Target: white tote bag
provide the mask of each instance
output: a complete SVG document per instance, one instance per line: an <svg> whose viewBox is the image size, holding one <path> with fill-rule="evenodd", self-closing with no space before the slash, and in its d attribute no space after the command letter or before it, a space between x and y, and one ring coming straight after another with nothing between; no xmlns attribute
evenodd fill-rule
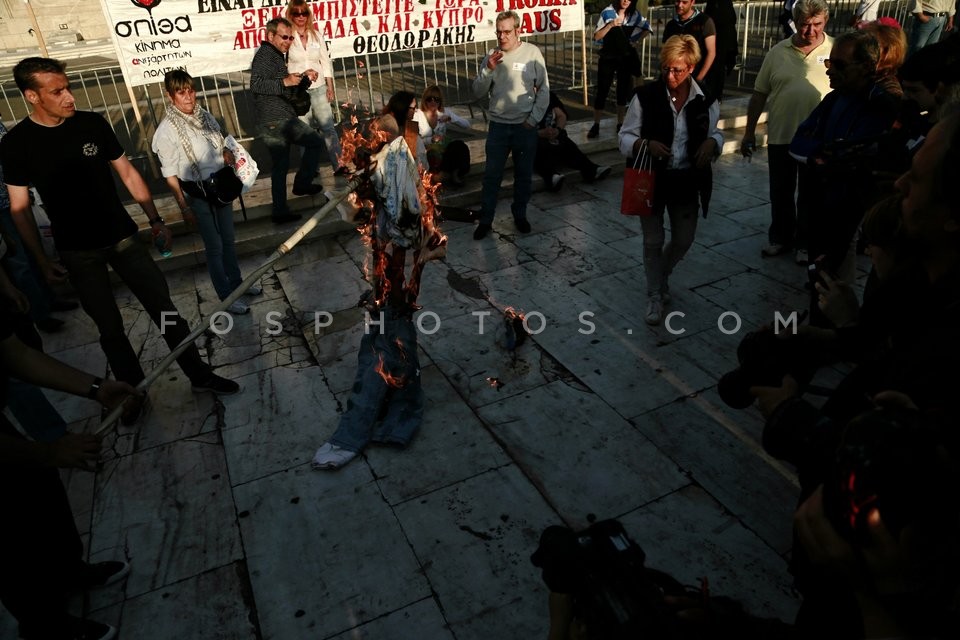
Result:
<svg viewBox="0 0 960 640"><path fill-rule="evenodd" d="M241 144L231 135L224 137L224 147L234 155L235 161L233 168L237 176L243 184L241 193L246 193L251 189L259 174L259 169L257 163Z"/></svg>

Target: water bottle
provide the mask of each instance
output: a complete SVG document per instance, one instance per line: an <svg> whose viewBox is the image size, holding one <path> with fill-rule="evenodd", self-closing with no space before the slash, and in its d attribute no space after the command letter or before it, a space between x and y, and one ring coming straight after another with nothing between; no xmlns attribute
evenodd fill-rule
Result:
<svg viewBox="0 0 960 640"><path fill-rule="evenodd" d="M162 258L169 258L172 254L172 250L165 249L166 241L164 235L160 232L159 228L154 227L152 230L153 240L155 247Z"/></svg>

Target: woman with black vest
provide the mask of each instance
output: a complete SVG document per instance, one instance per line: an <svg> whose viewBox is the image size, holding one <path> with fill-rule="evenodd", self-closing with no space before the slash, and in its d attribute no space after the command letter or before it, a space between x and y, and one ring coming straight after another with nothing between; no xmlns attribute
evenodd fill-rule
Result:
<svg viewBox="0 0 960 640"><path fill-rule="evenodd" d="M652 156L655 181L652 215L640 218L644 245L644 266L649 300L645 321L651 325L658 325L662 319L664 306L670 303L669 275L693 243L700 208L706 217L712 186L711 163L719 154L724 139L717 128L720 107L715 100L708 103L702 90L691 75L700 57L699 45L691 35L677 35L667 40L660 52L661 78L639 88L629 105L623 126L619 134L619 147L629 167L644 150ZM671 240L665 244L664 211L670 215Z"/></svg>

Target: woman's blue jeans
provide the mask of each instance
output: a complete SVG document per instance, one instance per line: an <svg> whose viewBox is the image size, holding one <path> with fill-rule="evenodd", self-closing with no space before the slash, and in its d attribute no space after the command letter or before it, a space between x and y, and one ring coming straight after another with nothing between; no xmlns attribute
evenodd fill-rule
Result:
<svg viewBox="0 0 960 640"><path fill-rule="evenodd" d="M207 201L187 195L188 203L195 215L198 227L205 249L205 256L212 283L220 300L227 298L242 282L242 278L235 250L235 239L232 204L224 205L215 208Z"/></svg>

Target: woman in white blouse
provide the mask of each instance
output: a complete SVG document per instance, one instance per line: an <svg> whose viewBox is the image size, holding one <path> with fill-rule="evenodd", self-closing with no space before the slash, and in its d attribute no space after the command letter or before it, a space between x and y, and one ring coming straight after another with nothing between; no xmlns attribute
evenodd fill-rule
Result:
<svg viewBox="0 0 960 640"><path fill-rule="evenodd" d="M300 73L310 69L319 69L322 76L312 83L308 91L311 99L311 110L300 118L311 126L314 121L325 141L335 175L341 175L346 171L340 164L341 147L335 125L331 104L335 98L332 65L327 46L320 33L311 8L305 0L290 0L286 9L286 17L293 25L294 38L288 52L288 69L290 73Z"/></svg>
<svg viewBox="0 0 960 640"><path fill-rule="evenodd" d="M158 126L151 147L160 159L162 173L181 210L185 222L196 224L203 240L208 271L219 299L224 301L243 281L236 254L232 203L224 204L216 198L212 175L234 161L232 153L224 148L224 136L214 116L197 103L193 78L185 71L177 69L167 72L164 79L165 90L170 100L165 116ZM244 301L237 300L227 308L231 314L246 314L250 309ZM262 294L262 287L255 285L245 293L252 295Z"/></svg>
<svg viewBox="0 0 960 640"><path fill-rule="evenodd" d="M442 93L437 85L425 89L420 102L420 108L415 111L413 119L418 125L420 137L426 148L429 168L433 172L442 172L448 175L455 186L461 186L470 168L470 155L468 147L462 140L449 140L447 136L447 127L452 124L469 130L471 127L470 122L448 109L444 109Z"/></svg>

